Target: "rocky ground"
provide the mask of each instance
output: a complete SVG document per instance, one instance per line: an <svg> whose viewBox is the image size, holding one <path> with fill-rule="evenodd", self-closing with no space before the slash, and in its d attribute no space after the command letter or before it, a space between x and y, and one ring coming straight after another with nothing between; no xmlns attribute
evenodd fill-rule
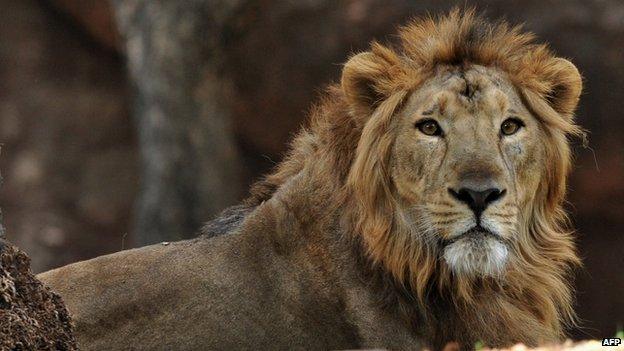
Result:
<svg viewBox="0 0 624 351"><path fill-rule="evenodd" d="M589 340L585 341L577 342L567 341L561 345L546 346L534 348L528 348L527 346L520 344L514 346L508 349L487 349L485 350L498 351L503 351L501 350L510 351L594 351L603 350L617 351L624 350L624 345L612 346L603 346L601 341L597 340Z"/></svg>
<svg viewBox="0 0 624 351"><path fill-rule="evenodd" d="M624 345L612 346L607 347L602 345L602 341L596 340L574 341L568 340L563 343L556 345L551 345L532 348L522 344L518 344L506 349L494 349L479 347L477 344L475 348L478 351L595 351L602 350L619 351L624 350ZM442 351L459 351L460 349L456 343L448 343Z"/></svg>

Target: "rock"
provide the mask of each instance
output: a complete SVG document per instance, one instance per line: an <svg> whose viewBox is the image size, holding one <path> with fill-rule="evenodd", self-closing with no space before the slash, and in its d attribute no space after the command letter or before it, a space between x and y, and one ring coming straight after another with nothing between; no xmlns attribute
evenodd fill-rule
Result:
<svg viewBox="0 0 624 351"><path fill-rule="evenodd" d="M74 336L72 323L68 312L60 296L53 292L34 277L30 269L30 259L26 254L15 247L0 239L0 350L77 350L76 340Z"/></svg>

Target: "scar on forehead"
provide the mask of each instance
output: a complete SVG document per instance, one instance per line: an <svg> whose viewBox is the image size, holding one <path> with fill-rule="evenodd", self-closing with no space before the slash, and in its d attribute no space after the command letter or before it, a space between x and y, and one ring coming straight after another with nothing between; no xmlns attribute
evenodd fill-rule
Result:
<svg viewBox="0 0 624 351"><path fill-rule="evenodd" d="M436 97L436 103L438 110L440 114L444 114L447 108L447 106L449 102L449 94L444 92L443 92Z"/></svg>

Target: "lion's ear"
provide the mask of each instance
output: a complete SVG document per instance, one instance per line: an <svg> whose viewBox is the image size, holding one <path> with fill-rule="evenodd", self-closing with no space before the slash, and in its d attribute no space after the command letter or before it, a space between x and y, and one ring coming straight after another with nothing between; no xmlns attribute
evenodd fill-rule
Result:
<svg viewBox="0 0 624 351"><path fill-rule="evenodd" d="M342 74L341 85L347 100L351 108L358 114L368 115L384 100L388 97L392 90L392 79L393 72L398 68L398 59L394 53L389 49L378 44L374 44L373 51L356 54L345 64Z"/></svg>
<svg viewBox="0 0 624 351"><path fill-rule="evenodd" d="M578 104L580 95L582 90L582 78L577 68L568 60L561 58L556 58L553 67L551 81L553 85L547 99L552 108L559 113L565 116L571 116L574 112Z"/></svg>

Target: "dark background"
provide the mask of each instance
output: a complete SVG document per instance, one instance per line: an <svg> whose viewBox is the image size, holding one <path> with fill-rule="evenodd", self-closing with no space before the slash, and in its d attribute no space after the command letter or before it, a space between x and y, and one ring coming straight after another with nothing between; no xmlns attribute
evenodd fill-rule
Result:
<svg viewBox="0 0 624 351"><path fill-rule="evenodd" d="M578 232L579 248L586 267L577 273L578 307L582 328L573 330L575 338L611 337L624 320L624 69L624 1L611 0L507 1L307 0L205 1L79 0L0 0L0 169L4 178L0 199L8 238L26 251L33 259L33 269L38 272L79 260L162 240L174 240L195 235L201 223L244 196L247 186L279 161L288 141L304 120L308 109L325 85L339 79L341 65L352 52L365 49L370 40L392 41L396 26L413 16L444 11L457 4L474 4L492 18L505 18L514 23L524 23L559 54L572 60L585 76L585 88L578 113L578 122L589 131L590 149L575 140L577 160L570 184L568 206Z"/></svg>

